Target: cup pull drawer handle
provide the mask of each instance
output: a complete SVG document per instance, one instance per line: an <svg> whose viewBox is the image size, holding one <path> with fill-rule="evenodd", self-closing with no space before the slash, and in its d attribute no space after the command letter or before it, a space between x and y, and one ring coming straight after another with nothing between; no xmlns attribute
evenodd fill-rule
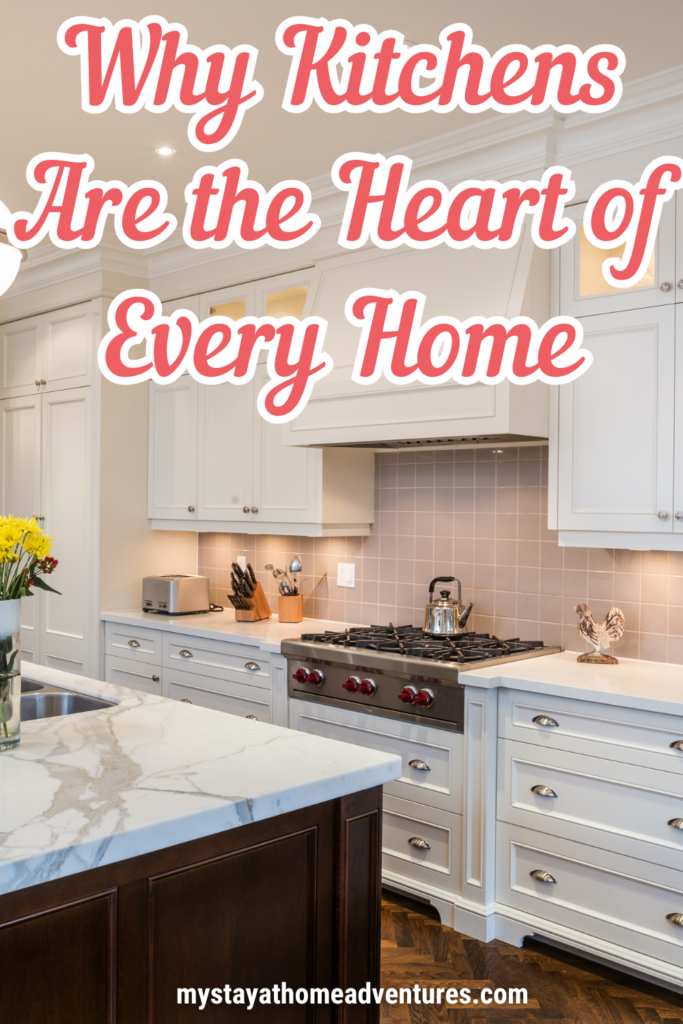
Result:
<svg viewBox="0 0 683 1024"><path fill-rule="evenodd" d="M192 701L187 698L182 698L181 697L180 702L188 704L192 704Z"/></svg>
<svg viewBox="0 0 683 1024"><path fill-rule="evenodd" d="M547 871L539 869L535 869L530 872L530 877L541 882L556 884L556 879Z"/></svg>
<svg viewBox="0 0 683 1024"><path fill-rule="evenodd" d="M179 655L184 658L192 658L193 656L192 652L186 649L182 649L179 651Z"/></svg>
<svg viewBox="0 0 683 1024"><path fill-rule="evenodd" d="M683 740L678 740L669 744L670 748L680 751L683 751Z"/></svg>
<svg viewBox="0 0 683 1024"><path fill-rule="evenodd" d="M672 827L683 831L683 818L673 818L668 820L667 824Z"/></svg>
<svg viewBox="0 0 683 1024"><path fill-rule="evenodd" d="M531 787L531 792L543 797L550 798L555 798L558 796L549 786L539 784Z"/></svg>
<svg viewBox="0 0 683 1024"><path fill-rule="evenodd" d="M417 770L424 771L430 771L431 769L429 765L425 761L418 759L414 759L409 762L409 766Z"/></svg>
<svg viewBox="0 0 683 1024"><path fill-rule="evenodd" d="M558 727L558 723L553 719L547 716L543 715L538 715L531 720L535 723L544 727Z"/></svg>
<svg viewBox="0 0 683 1024"><path fill-rule="evenodd" d="M248 715L247 714L246 719L255 721L259 721L258 717L254 715Z"/></svg>
<svg viewBox="0 0 683 1024"><path fill-rule="evenodd" d="M666 915L666 919L674 924L679 926L683 926L683 913L671 913Z"/></svg>
<svg viewBox="0 0 683 1024"><path fill-rule="evenodd" d="M250 662L245 663L245 668L250 671L258 671L260 667L258 664L252 661L248 661Z"/></svg>
<svg viewBox="0 0 683 1024"><path fill-rule="evenodd" d="M408 841L411 846L421 849L429 850L431 848L429 843L424 839L420 837L411 837Z"/></svg>
<svg viewBox="0 0 683 1024"><path fill-rule="evenodd" d="M138 648L140 647L140 643L136 640L131 638L128 642L128 646L132 648Z"/></svg>

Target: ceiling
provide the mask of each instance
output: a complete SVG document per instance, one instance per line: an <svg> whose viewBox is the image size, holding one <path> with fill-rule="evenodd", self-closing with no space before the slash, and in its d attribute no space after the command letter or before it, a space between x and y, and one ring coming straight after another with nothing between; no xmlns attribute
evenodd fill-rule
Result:
<svg viewBox="0 0 683 1024"><path fill-rule="evenodd" d="M182 217L184 188L199 166L238 156L249 164L250 176L268 187L285 178L309 179L328 173L335 158L349 149L385 153L473 122L477 117L458 110L448 113L325 114L316 107L297 115L282 111L281 102L290 61L273 42L277 25L286 17L296 15L343 17L356 24L370 20L378 31L394 27L412 41L437 43L440 29L460 19L472 25L475 41L493 51L511 42L529 45L573 43L583 49L606 41L620 46L626 54L625 81L641 78L680 64L683 33L683 1L671 0L574 0L569 8L564 0L479 0L456 4L442 0L298 0L285 3L281 0L161 0L144 6L137 0L88 1L34 0L31 4L4 0L0 41L1 140L0 198L13 210L34 208L37 195L26 183L25 166L35 154L52 150L93 155L97 179L119 179L129 184L143 178L159 179L168 187L171 210ZM266 90L264 100L247 112L236 139L218 154L203 154L190 147L186 128L191 115L178 112L124 114L111 109L97 116L81 111L79 59L61 53L55 39L60 23L81 13L114 21L156 14L187 25L190 42L203 48L219 42L230 46L248 42L259 49L256 76ZM162 142L182 150L176 157L164 158L149 152L151 146Z"/></svg>

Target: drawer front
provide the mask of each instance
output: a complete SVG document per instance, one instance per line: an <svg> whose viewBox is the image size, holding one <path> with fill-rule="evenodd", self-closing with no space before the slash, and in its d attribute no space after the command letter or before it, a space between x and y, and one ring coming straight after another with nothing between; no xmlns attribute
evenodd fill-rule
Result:
<svg viewBox="0 0 683 1024"><path fill-rule="evenodd" d="M499 696L499 736L556 749L573 751L683 774L683 751L672 748L669 744L683 740L683 717L599 704L587 701L546 696L502 689ZM533 719L548 719L557 725L545 725Z"/></svg>
<svg viewBox="0 0 683 1024"><path fill-rule="evenodd" d="M683 967L683 928L666 919L668 914L683 914L683 872L616 855L587 846L528 830L500 824L497 831L497 902L554 922ZM530 875L536 871L547 872L555 881L540 881Z"/></svg>
<svg viewBox="0 0 683 1024"><path fill-rule="evenodd" d="M114 623L106 622L106 637L105 654L120 658L128 659L143 663L160 665L162 660L161 641L161 632L153 629L131 627Z"/></svg>
<svg viewBox="0 0 683 1024"><path fill-rule="evenodd" d="M416 800L423 804L458 813L462 813L462 774L463 740L462 735L420 725L329 706L292 699L290 703L290 727L325 737L401 756L403 768L400 780L384 785L384 792L403 799Z"/></svg>
<svg viewBox="0 0 683 1024"><path fill-rule="evenodd" d="M423 882L453 893L461 892L461 855L462 819L460 815L426 808L412 802L386 796L384 800L382 841L383 857L383 871L402 876L412 883Z"/></svg>
<svg viewBox="0 0 683 1024"><path fill-rule="evenodd" d="M242 681L256 687L270 688L271 684L269 655L262 652L256 647L226 642L194 638L186 635L166 633L163 638L163 655L162 664L170 668L178 668L202 675L222 676L235 681Z"/></svg>
<svg viewBox="0 0 683 1024"><path fill-rule="evenodd" d="M678 775L588 756L550 750L528 744L498 740L498 791L497 814L499 819L570 839L592 842L604 848L644 858L650 861L669 863L673 866L682 863L683 845L683 829L669 825L668 821L678 821L683 827L683 778ZM534 792L540 786L550 792Z"/></svg>
<svg viewBox="0 0 683 1024"><path fill-rule="evenodd" d="M149 666L145 664L132 664L128 660L105 655L105 681L112 684L162 696L161 671L161 666Z"/></svg>
<svg viewBox="0 0 683 1024"><path fill-rule="evenodd" d="M238 683L228 683L223 679L215 679L172 670L164 670L164 695L171 699L188 701L193 704L241 717L254 716L258 721L270 723L272 719L270 697L266 690L255 690L250 686Z"/></svg>

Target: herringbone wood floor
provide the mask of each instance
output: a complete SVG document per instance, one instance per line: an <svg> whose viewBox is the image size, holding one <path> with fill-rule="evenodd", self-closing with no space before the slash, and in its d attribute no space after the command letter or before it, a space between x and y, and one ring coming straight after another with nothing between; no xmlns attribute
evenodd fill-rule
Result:
<svg viewBox="0 0 683 1024"><path fill-rule="evenodd" d="M382 924L382 985L386 988L412 985L470 987L474 999L483 987L527 987L529 999L526 1008L473 1006L466 1008L382 1005L381 1024L463 1024L468 1021L491 1021L500 1024L527 1022L542 1024L640 1024L644 1022L683 1022L683 998L672 992L640 982L621 973L538 943L532 943L520 949L498 941L484 944L442 926L434 910L384 891Z"/></svg>

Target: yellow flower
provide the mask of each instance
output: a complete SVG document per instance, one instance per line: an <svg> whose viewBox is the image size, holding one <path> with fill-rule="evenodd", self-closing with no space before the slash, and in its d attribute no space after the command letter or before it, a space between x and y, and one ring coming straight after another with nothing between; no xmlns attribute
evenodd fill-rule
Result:
<svg viewBox="0 0 683 1024"><path fill-rule="evenodd" d="M53 538L47 536L43 534L38 535L32 534L27 534L22 541L22 546L28 553L33 554L39 559L43 558L51 552Z"/></svg>

